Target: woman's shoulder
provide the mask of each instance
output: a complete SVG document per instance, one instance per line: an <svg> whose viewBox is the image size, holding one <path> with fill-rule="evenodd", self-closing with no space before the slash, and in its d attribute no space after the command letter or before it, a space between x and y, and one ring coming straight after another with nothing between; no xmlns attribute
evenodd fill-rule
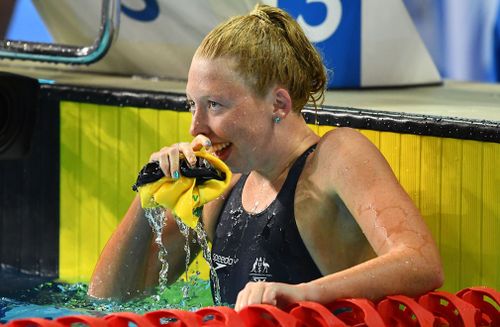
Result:
<svg viewBox="0 0 500 327"><path fill-rule="evenodd" d="M378 150L370 140L356 129L345 127L336 128L324 134L319 141L317 148L318 160L333 159L334 157L336 162L340 163L346 160L350 161L365 157L378 152Z"/></svg>
<svg viewBox="0 0 500 327"><path fill-rule="evenodd" d="M350 128L337 128L324 134L318 143L314 156L312 156L308 164L307 175L313 179L316 183L335 188L344 181L354 182L366 175L367 171L379 170L380 169L386 170L387 166L385 159L375 145L365 136L357 130Z"/></svg>
<svg viewBox="0 0 500 327"><path fill-rule="evenodd" d="M350 145L354 143L362 142L370 142L362 133L355 129L348 127L339 127L331 130L326 133L321 137L320 144L325 143L338 146L345 145Z"/></svg>

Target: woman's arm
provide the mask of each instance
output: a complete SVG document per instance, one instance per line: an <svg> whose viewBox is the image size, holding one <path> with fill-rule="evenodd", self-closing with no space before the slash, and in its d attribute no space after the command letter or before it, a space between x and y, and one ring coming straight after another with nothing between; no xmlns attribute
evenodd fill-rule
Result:
<svg viewBox="0 0 500 327"><path fill-rule="evenodd" d="M377 255L376 257L343 270L331 273L311 282L295 285L289 285L281 283L249 283L238 296L237 309L253 303L266 303L285 305L291 302L305 300L328 303L342 297L358 297L376 300L390 294L405 294L411 296L421 294L441 286L443 281L443 275L439 253L430 233L418 210L398 182L386 160L374 145L357 131L350 129L338 129L324 136L317 148L308 181L314 184L314 199L319 207L323 201L333 201L336 197L340 197L351 213ZM335 217L321 217L310 213L305 220L296 222L302 237L311 255L317 263L327 262L333 251L339 250L331 246L343 246L331 240L318 241L318 228L330 228L323 220ZM346 249L356 254L359 249Z"/></svg>
<svg viewBox="0 0 500 327"><path fill-rule="evenodd" d="M153 232L148 222L140 203L140 197L136 196L124 217L104 248L99 259L90 282L88 295L99 298L112 298L125 299L144 294L150 293L158 283L161 266L158 257L159 248L155 242ZM165 219L166 223L162 233L162 242L168 253L167 260L169 265L168 272L168 279L169 283L176 281L185 270L186 254L184 247L186 243L186 237L182 235L172 214L169 210L165 210ZM180 143L165 147L151 155L150 161L158 161L165 176L173 178L179 178L179 160L182 155L193 165L196 160L194 151L210 144L210 140L203 135L199 135L190 143ZM203 219L205 225L214 219L206 217L213 215L212 205L207 204L207 210L204 210ZM191 256L190 260L194 259L199 251L199 245L189 241ZM190 230L190 238L194 237L194 231ZM208 228L209 235L214 234ZM208 227L213 228L211 222Z"/></svg>
<svg viewBox="0 0 500 327"><path fill-rule="evenodd" d="M125 216L111 237L103 250L96 266L90 282L88 295L98 298L111 298L126 299L150 293L158 283L160 266L158 258L158 247L154 242L153 232L141 207L138 195L133 201ZM169 267L168 276L168 282L175 282L185 269L185 258L186 254L184 249L185 237L181 234L171 213L166 210L166 225L163 230L163 243L167 250ZM191 260L198 251L197 247L191 250ZM192 242L188 243L193 246Z"/></svg>

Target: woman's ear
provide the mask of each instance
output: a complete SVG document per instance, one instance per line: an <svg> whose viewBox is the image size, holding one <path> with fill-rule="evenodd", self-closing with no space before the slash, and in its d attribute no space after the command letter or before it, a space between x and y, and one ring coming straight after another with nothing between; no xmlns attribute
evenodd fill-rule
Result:
<svg viewBox="0 0 500 327"><path fill-rule="evenodd" d="M274 101L273 105L274 105L273 115L278 116L282 119L283 119L293 110L292 105L292 100L289 93L286 89L279 87L277 87L274 91Z"/></svg>

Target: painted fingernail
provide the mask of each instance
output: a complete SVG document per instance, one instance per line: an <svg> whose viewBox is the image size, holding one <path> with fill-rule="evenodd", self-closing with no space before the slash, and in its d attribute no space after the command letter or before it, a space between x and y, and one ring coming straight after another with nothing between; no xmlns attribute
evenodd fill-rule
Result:
<svg viewBox="0 0 500 327"><path fill-rule="evenodd" d="M179 179L180 175L178 171L174 171L173 176L174 179Z"/></svg>
<svg viewBox="0 0 500 327"><path fill-rule="evenodd" d="M204 143L205 146L210 147L212 144L210 140L205 140Z"/></svg>

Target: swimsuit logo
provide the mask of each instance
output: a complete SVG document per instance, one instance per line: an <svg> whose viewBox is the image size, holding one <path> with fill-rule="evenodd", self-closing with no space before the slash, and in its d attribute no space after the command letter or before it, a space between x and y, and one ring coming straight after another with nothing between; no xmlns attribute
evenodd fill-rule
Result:
<svg viewBox="0 0 500 327"><path fill-rule="evenodd" d="M268 278L272 277L272 274L269 273L270 266L268 262L267 263L265 257L259 257L257 258L256 258L249 275L251 278L251 280L256 282L261 281L267 281Z"/></svg>
<svg viewBox="0 0 500 327"><path fill-rule="evenodd" d="M217 270L221 268L224 268L228 266L232 266L232 265L237 263L240 260L237 258L233 258L216 254L214 253L212 257L213 262L216 264L215 268L213 269Z"/></svg>

